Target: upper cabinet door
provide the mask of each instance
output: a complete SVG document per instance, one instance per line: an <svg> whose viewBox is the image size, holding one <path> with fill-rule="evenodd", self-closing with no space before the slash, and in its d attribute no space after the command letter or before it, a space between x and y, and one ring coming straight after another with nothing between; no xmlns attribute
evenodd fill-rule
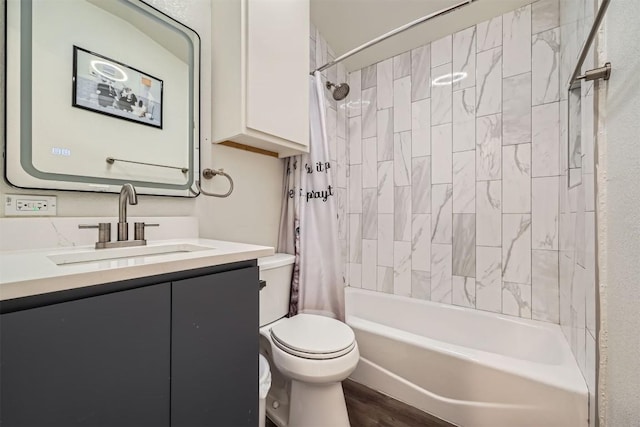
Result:
<svg viewBox="0 0 640 427"><path fill-rule="evenodd" d="M301 0L248 0L247 51L247 127L291 141L306 144L308 139L309 79L309 2Z"/></svg>
<svg viewBox="0 0 640 427"><path fill-rule="evenodd" d="M216 143L231 141L274 152L283 157L309 152L309 43L310 13L309 0L217 0L212 2L212 141Z"/></svg>

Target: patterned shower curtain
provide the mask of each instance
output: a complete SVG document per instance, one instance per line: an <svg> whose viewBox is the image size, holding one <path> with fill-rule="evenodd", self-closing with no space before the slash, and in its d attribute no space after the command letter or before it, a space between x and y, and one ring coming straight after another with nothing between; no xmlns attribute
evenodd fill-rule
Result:
<svg viewBox="0 0 640 427"><path fill-rule="evenodd" d="M318 72L310 80L310 152L304 155L289 157L285 164L284 190L278 247L278 251L296 255L291 289L290 310L289 314L308 313L324 315L344 320L344 283L338 237L338 230L336 193L331 178L332 172L327 138L323 86Z"/></svg>

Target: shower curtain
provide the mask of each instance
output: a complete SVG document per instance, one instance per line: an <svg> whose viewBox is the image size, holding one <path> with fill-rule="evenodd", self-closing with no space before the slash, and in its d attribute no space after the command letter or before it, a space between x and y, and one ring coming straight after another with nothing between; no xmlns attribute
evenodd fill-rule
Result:
<svg viewBox="0 0 640 427"><path fill-rule="evenodd" d="M344 320L344 281L338 234L336 191L333 186L331 174L332 174L327 137L323 88L319 72L310 77L310 152L299 156L289 157L285 164L284 190L278 247L278 251L296 255L292 282L289 314L307 313L324 315Z"/></svg>

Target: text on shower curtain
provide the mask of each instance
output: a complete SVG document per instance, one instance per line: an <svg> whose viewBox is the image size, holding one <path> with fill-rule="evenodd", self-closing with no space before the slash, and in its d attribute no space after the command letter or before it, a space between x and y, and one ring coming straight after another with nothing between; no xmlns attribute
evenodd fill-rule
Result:
<svg viewBox="0 0 640 427"><path fill-rule="evenodd" d="M334 196L334 189L331 185L327 185L326 189L319 190L315 189L307 190L301 187L298 191L301 198L305 198L306 202L308 203L313 200L320 200L323 202L327 202L328 198ZM331 162L325 162L305 163L304 167L307 173L307 174L322 173L329 174L331 167ZM289 189L288 197L291 198L295 197L296 189ZM298 162L296 160L293 164L293 170L297 169ZM291 167L287 167L287 175L291 175Z"/></svg>

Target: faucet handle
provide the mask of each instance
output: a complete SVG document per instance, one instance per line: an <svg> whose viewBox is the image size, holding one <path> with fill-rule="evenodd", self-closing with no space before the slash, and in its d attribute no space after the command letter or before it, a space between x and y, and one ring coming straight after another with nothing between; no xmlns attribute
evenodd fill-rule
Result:
<svg viewBox="0 0 640 427"><path fill-rule="evenodd" d="M99 230L98 243L105 243L111 240L111 223L98 223L97 225L89 224L82 224L78 225L78 229L93 229L97 228Z"/></svg>
<svg viewBox="0 0 640 427"><path fill-rule="evenodd" d="M156 223L147 223L149 224L142 222L135 222L134 225L134 240L139 240L144 241L145 239L145 228L148 227L159 227L160 224Z"/></svg>

